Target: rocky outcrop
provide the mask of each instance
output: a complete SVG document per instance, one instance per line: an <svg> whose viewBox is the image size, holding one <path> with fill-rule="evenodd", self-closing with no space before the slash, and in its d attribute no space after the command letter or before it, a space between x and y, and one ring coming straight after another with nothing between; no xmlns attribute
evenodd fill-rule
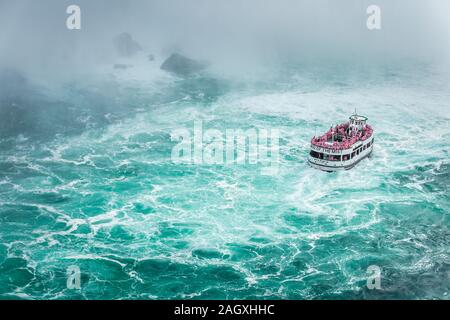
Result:
<svg viewBox="0 0 450 320"><path fill-rule="evenodd" d="M207 67L207 64L204 62L200 62L186 57L178 53L174 53L168 58L164 62L161 66L161 69L172 73L181 76L189 76L193 74L197 73L201 71Z"/></svg>
<svg viewBox="0 0 450 320"><path fill-rule="evenodd" d="M114 44L119 55L123 57L130 57L142 50L142 48L139 43L136 42L129 33L122 33L114 38Z"/></svg>

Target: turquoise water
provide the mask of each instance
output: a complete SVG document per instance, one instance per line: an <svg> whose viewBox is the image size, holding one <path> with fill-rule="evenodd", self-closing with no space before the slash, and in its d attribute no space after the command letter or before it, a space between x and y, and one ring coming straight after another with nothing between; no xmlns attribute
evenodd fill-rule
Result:
<svg viewBox="0 0 450 320"><path fill-rule="evenodd" d="M286 299L448 299L450 263L449 200L450 165L449 94L448 78L425 67L410 66L402 68L387 67L372 69L341 70L293 68L252 79L233 79L211 75L182 80L167 76L148 82L103 78L54 86L39 85L19 77L2 99L2 117L0 167L0 298L5 299ZM202 120L205 127L223 131L229 128L278 128L280 132L279 173L273 176L261 175L261 165L208 165L176 164L171 161L171 152L176 143L169 137L172 131L181 127L193 128L194 120ZM375 130L375 146L373 156L347 172L325 173L309 168L306 161L311 137L346 119L355 109L368 117ZM382 269L381 290L370 290L366 288L367 268L376 264ZM67 268L74 265L81 269L81 286L80 290L67 288Z"/></svg>

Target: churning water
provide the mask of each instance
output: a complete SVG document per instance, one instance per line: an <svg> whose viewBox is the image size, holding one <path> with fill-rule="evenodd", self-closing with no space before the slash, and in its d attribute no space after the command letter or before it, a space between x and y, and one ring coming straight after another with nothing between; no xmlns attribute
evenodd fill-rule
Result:
<svg viewBox="0 0 450 320"><path fill-rule="evenodd" d="M0 297L47 299L76 298L89 299L244 298L335 299L434 298L447 299L450 284L449 231L450 136L448 115L450 99L449 79L425 65L365 69L360 67L324 68L285 67L258 78L235 80L212 75L181 79L161 74L151 81L142 82L122 77L95 79L52 87L34 83L13 72L7 73L8 94L2 95L0 173ZM260 164L195 165L171 162L171 152L176 143L171 140L171 132L182 127L192 129L195 120L202 120L205 127L224 131L229 128L276 128L280 130L279 172L275 175L262 175ZM374 154L349 171L328 174L307 166L310 138L347 119L355 109L368 117L375 131ZM373 264L382 268L381 291L366 288L367 268ZM81 272L81 290L67 288L67 267L77 265Z"/></svg>

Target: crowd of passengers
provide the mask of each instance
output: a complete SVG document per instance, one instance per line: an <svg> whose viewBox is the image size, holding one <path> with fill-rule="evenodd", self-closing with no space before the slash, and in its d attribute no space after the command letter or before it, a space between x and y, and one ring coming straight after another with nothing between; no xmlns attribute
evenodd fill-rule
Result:
<svg viewBox="0 0 450 320"><path fill-rule="evenodd" d="M349 149L354 144L358 141L364 141L372 136L373 130L371 126L367 124L365 126L362 130L355 133L351 132L348 132L349 123L344 123L331 128L323 135L319 137L313 137L311 141L312 144L319 147L322 147L334 150L342 150ZM343 141L337 141L338 136Z"/></svg>

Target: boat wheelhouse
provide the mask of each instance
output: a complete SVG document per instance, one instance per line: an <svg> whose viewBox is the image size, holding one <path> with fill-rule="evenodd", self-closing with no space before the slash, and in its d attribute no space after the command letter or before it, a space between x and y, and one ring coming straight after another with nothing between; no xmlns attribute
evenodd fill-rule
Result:
<svg viewBox="0 0 450 320"><path fill-rule="evenodd" d="M308 160L309 164L314 168L330 172L341 170L347 170L353 168L357 163L371 154L373 149L374 137L373 129L367 122L368 118L355 113L350 117L348 122L330 128L324 135L317 137L313 137L311 141L311 149Z"/></svg>

